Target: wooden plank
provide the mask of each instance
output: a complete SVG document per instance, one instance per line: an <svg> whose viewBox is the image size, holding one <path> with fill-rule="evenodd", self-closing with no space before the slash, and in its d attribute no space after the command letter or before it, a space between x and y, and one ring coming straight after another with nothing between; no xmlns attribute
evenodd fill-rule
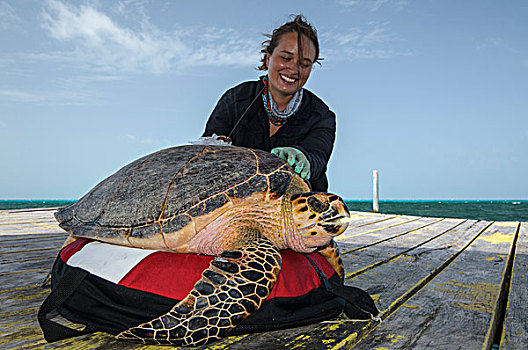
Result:
<svg viewBox="0 0 528 350"><path fill-rule="evenodd" d="M32 316L37 314L38 308L24 310L23 314L27 321L21 321L15 316L8 316L6 324L11 326L0 329L3 335L0 339L0 348L8 350L23 349L68 349L72 350L91 349L135 349L140 348L140 346L115 340L111 335L99 332L92 334L64 340L48 344L44 339L35 317Z"/></svg>
<svg viewBox="0 0 528 350"><path fill-rule="evenodd" d="M349 224L349 229L352 228L370 224L387 220L397 217L402 215L388 214L384 214L365 212L350 211L350 215L351 221Z"/></svg>
<svg viewBox="0 0 528 350"><path fill-rule="evenodd" d="M431 221L431 218L423 218L424 222L429 219L429 225L421 225L413 229L405 230L404 233L394 234L387 238L381 238L375 237L376 241L366 246L349 251L343 255L345 271L348 271L345 278L350 279L375 267L389 262L411 251L416 249L420 246L453 230L458 226L467 221L463 219L446 219L438 221ZM421 222L416 220L415 224ZM391 232L389 228L386 232Z"/></svg>
<svg viewBox="0 0 528 350"><path fill-rule="evenodd" d="M362 246L371 242L373 237L380 237L380 235L387 237L397 231L401 233L417 227L421 224L416 224L416 221L421 222L430 222L440 220L440 219L421 218L417 217L403 216L397 216L386 220L380 221L369 224L356 227L348 228L344 233L339 236L335 237L336 242L341 246L342 243L346 245Z"/></svg>
<svg viewBox="0 0 528 350"><path fill-rule="evenodd" d="M40 234L57 234L65 232L54 224L48 224L46 225L21 225L9 227L8 226L0 227L0 235L4 236L27 234L35 235Z"/></svg>
<svg viewBox="0 0 528 350"><path fill-rule="evenodd" d="M49 210L47 211L21 212L16 212L0 211L0 224L14 224L27 223L46 222L50 222L54 221L54 210Z"/></svg>
<svg viewBox="0 0 528 350"><path fill-rule="evenodd" d="M429 242L403 254L397 256L374 268L357 275L346 283L365 289L375 300L381 312L381 318L386 319L400 303L405 303L407 298L421 288L428 281L435 277L449 261L474 239L489 223L485 222L467 221ZM379 324L373 321L361 328L354 322L350 322L341 327L349 331L334 347L330 349L349 349Z"/></svg>
<svg viewBox="0 0 528 350"><path fill-rule="evenodd" d="M503 338L501 348L508 349L519 349L526 348L528 340L528 288L528 222L523 222L521 226L518 236L512 274L508 304L506 312Z"/></svg>
<svg viewBox="0 0 528 350"><path fill-rule="evenodd" d="M26 251L33 251L37 249L55 248L59 247L64 243L65 239L63 238L47 240L35 241L31 240L27 242L8 242L11 244L0 244L0 255L12 254L14 253Z"/></svg>
<svg viewBox="0 0 528 350"><path fill-rule="evenodd" d="M34 285L35 286L30 286L24 289L19 288L11 291L0 291L0 319L3 319L3 315L7 313L14 312L29 308L39 307L50 292L50 287L42 287ZM0 321L0 329L2 322L4 321Z"/></svg>
<svg viewBox="0 0 528 350"><path fill-rule="evenodd" d="M31 245L38 244L42 242L51 241L64 241L68 235L64 232L65 233L61 233L51 234L27 235L2 236L0 236L0 247L10 246L17 245Z"/></svg>
<svg viewBox="0 0 528 350"><path fill-rule="evenodd" d="M405 235L417 230L434 224L442 220L437 218L418 218L408 219L401 217L396 220L388 220L382 225L378 224L365 226L350 232L344 237L336 239L340 248L341 253L344 257L349 254L353 254L357 251L382 242L393 239L397 237Z"/></svg>
<svg viewBox="0 0 528 350"><path fill-rule="evenodd" d="M4 229L5 227L28 226L33 226L37 227L42 226L46 226L48 225L57 227L58 226L55 219L51 216L46 215L39 218L29 217L22 217L18 219L14 218L7 220L0 220L0 228Z"/></svg>
<svg viewBox="0 0 528 350"><path fill-rule="evenodd" d="M54 245L50 245L47 247L43 247L27 249L16 250L0 252L0 260L4 259L8 261L13 261L10 259L14 256L18 256L20 254L27 254L31 253L31 254L35 253L36 254L44 252L55 251L53 252L58 252L60 248L60 246Z"/></svg>
<svg viewBox="0 0 528 350"><path fill-rule="evenodd" d="M0 265L13 263L25 261L30 261L46 259L54 259L57 255L60 249L59 247L55 248L52 248L40 250L38 251L14 252L11 254L6 254L0 255Z"/></svg>
<svg viewBox="0 0 528 350"><path fill-rule="evenodd" d="M10 275L23 273L23 272L32 270L41 269L50 269L53 263L54 259L49 259L47 256L46 258L36 259L32 259L9 263L10 264L0 264L0 278ZM4 288L0 285L0 290Z"/></svg>
<svg viewBox="0 0 528 350"><path fill-rule="evenodd" d="M9 211L0 211L0 237L5 238L5 236L24 234L45 234L63 232L63 230L59 228L56 220L53 215L56 210L52 210L30 211L31 212L21 211L17 211L13 212Z"/></svg>
<svg viewBox="0 0 528 350"><path fill-rule="evenodd" d="M26 228L18 227L18 228L10 230L4 230L0 233L4 236L16 235L27 234L35 235L48 234L59 234L63 232L58 228L50 227L44 228L38 227Z"/></svg>
<svg viewBox="0 0 528 350"><path fill-rule="evenodd" d="M436 276L415 294L396 302L387 313L388 319L379 325L355 347L359 349L370 349L374 347L397 349L420 348L448 349L453 348L454 344L462 344L466 349L491 348L493 337L493 326L499 304L499 295L506 271L507 261L516 233L517 223L494 223L479 236Z"/></svg>
<svg viewBox="0 0 528 350"><path fill-rule="evenodd" d="M0 277L1 289L3 290L7 290L19 287L38 286L42 284L49 272L49 268L40 268L38 269L25 271L21 273L9 274L4 275Z"/></svg>

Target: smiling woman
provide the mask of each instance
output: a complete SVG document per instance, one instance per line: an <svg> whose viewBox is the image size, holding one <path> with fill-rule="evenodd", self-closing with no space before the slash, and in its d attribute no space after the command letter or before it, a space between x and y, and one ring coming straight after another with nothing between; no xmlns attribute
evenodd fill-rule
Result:
<svg viewBox="0 0 528 350"><path fill-rule="evenodd" d="M287 161L301 177L309 181L313 190L327 192L328 182L326 175L327 165L333 148L335 137L335 115L321 99L311 92L303 88L310 75L313 65L319 61L319 43L316 30L301 14L274 30L263 43L261 64L258 69L268 72L257 81L244 82L230 89L221 97L207 122L203 136L220 135L229 138L234 145L265 150Z"/></svg>

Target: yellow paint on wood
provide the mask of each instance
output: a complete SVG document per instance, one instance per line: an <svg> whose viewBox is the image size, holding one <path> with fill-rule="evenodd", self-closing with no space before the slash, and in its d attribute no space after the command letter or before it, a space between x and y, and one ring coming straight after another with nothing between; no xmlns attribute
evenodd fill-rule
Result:
<svg viewBox="0 0 528 350"><path fill-rule="evenodd" d="M6 312L0 313L0 318L4 319L5 318L13 316L18 316L27 315L31 314L32 315L36 314L40 306L32 306L34 307L30 307L13 311Z"/></svg>
<svg viewBox="0 0 528 350"><path fill-rule="evenodd" d="M413 305L405 303L406 304L401 305L404 307L411 309L419 309L420 307L416 305Z"/></svg>
<svg viewBox="0 0 528 350"><path fill-rule="evenodd" d="M30 289L38 287L34 285L31 286L25 286L13 288L12 289L0 290L0 293L4 293L18 291ZM46 289L49 293L49 289L50 288Z"/></svg>
<svg viewBox="0 0 528 350"><path fill-rule="evenodd" d="M240 341L248 336L247 333L246 335L234 336L230 336L220 341L222 342L211 344L205 349L210 350L220 350L227 349L232 345L237 342Z"/></svg>
<svg viewBox="0 0 528 350"><path fill-rule="evenodd" d="M519 222L495 222L496 227L497 226L504 227L517 227L518 223Z"/></svg>
<svg viewBox="0 0 528 350"><path fill-rule="evenodd" d="M387 338L389 340L394 344L398 342L402 339L404 338L404 336L391 334L392 335L388 335Z"/></svg>
<svg viewBox="0 0 528 350"><path fill-rule="evenodd" d="M364 235L372 235L373 232L381 231L387 229L397 226L398 226L414 221L418 220L418 218L414 218L412 219L385 226L374 229L361 233L355 234L351 234L351 232L347 232L351 229L349 229L343 234L334 238L334 240L339 241L359 236ZM396 219L396 217L388 220L389 221L392 219Z"/></svg>
<svg viewBox="0 0 528 350"><path fill-rule="evenodd" d="M33 346L37 345L40 341L44 341L43 337L42 337L41 333L37 332L36 327L23 327L16 330L16 334L21 334L23 337L23 342L25 346L30 344ZM8 344L13 342L18 343L16 348L20 349L22 347L18 346L21 342L19 339L12 339L11 337L4 335L0 339L0 348L7 348ZM44 346L41 347L44 348Z"/></svg>
<svg viewBox="0 0 528 350"><path fill-rule="evenodd" d="M49 268L41 268L37 269L21 271L6 273L0 273L0 277L7 276L22 274L27 273L31 273L44 271L48 271L51 269Z"/></svg>
<svg viewBox="0 0 528 350"><path fill-rule="evenodd" d="M485 312L491 314L494 312L494 305L499 292L499 287L496 285L488 283L477 282L472 284L468 284L460 283L453 279L448 282L437 284L436 285L435 289L455 295L455 299L452 303L457 306L470 311Z"/></svg>
<svg viewBox="0 0 528 350"><path fill-rule="evenodd" d="M388 334L390 335L376 337L376 341L380 342L384 344L385 345L380 347L374 348L377 350L387 349L388 350L393 347L399 342L406 337L404 337L404 336L392 334Z"/></svg>
<svg viewBox="0 0 528 350"><path fill-rule="evenodd" d="M370 295L373 300L376 304L378 303L380 298L380 294L372 294Z"/></svg>
<svg viewBox="0 0 528 350"><path fill-rule="evenodd" d="M37 293L15 295L11 295L9 299L14 300L19 300L27 302L35 300L35 299L40 300L44 300L47 295L49 294L49 290L43 290L39 291L35 292Z"/></svg>
<svg viewBox="0 0 528 350"><path fill-rule="evenodd" d="M294 340L286 344L285 347L288 349L293 349L302 348L305 346L304 341L309 339L311 337L310 336L306 334L302 334L298 336L294 339Z"/></svg>
<svg viewBox="0 0 528 350"><path fill-rule="evenodd" d="M495 256L491 256L484 259L487 261L502 262L506 257L507 259L507 255L499 254Z"/></svg>
<svg viewBox="0 0 528 350"><path fill-rule="evenodd" d="M356 333L358 332L354 332L342 340L337 344L333 347L332 346L331 350L348 349L350 348L350 344L356 340L358 334Z"/></svg>
<svg viewBox="0 0 528 350"><path fill-rule="evenodd" d="M331 331L333 331L339 329L340 327L343 323L344 322L339 322L341 323L334 323L329 326L328 325L328 330Z"/></svg>
<svg viewBox="0 0 528 350"><path fill-rule="evenodd" d="M403 254L396 257L397 258L392 259L392 262L395 262L399 260L410 262L412 262L416 260L416 258L414 256L406 254Z"/></svg>
<svg viewBox="0 0 528 350"><path fill-rule="evenodd" d="M478 238L480 239L489 242L493 244L508 243L512 241L514 236L514 232L504 234L499 232L498 232L488 236L482 236Z"/></svg>

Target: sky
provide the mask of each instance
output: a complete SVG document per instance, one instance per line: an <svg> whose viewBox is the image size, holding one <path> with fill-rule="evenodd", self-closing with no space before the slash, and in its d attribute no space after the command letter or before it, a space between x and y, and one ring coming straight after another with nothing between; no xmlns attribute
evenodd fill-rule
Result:
<svg viewBox="0 0 528 350"><path fill-rule="evenodd" d="M314 68L305 87L319 96L337 115L337 137L328 172L330 191L350 200L372 198L372 170L379 170L381 200L460 199L528 199L528 0L400 0L206 1L0 0L0 199L78 199L99 182L133 160L160 149L187 143L200 137L206 121L220 96L229 88L243 81L256 79L263 73L257 70L263 36L290 19L289 15L302 13L318 30L323 62Z"/></svg>

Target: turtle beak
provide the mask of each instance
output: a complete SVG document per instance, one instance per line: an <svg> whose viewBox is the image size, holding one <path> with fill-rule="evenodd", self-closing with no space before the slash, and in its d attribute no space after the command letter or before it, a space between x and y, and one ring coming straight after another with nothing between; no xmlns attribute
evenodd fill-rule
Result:
<svg viewBox="0 0 528 350"><path fill-rule="evenodd" d="M353 220L348 216L346 215L338 215L324 220L323 219L322 223L327 224L342 225L347 224Z"/></svg>
<svg viewBox="0 0 528 350"><path fill-rule="evenodd" d="M344 232L348 227L348 223L350 220L348 215L343 214L340 214L327 218L326 218L319 223L325 230L334 236L336 236Z"/></svg>

